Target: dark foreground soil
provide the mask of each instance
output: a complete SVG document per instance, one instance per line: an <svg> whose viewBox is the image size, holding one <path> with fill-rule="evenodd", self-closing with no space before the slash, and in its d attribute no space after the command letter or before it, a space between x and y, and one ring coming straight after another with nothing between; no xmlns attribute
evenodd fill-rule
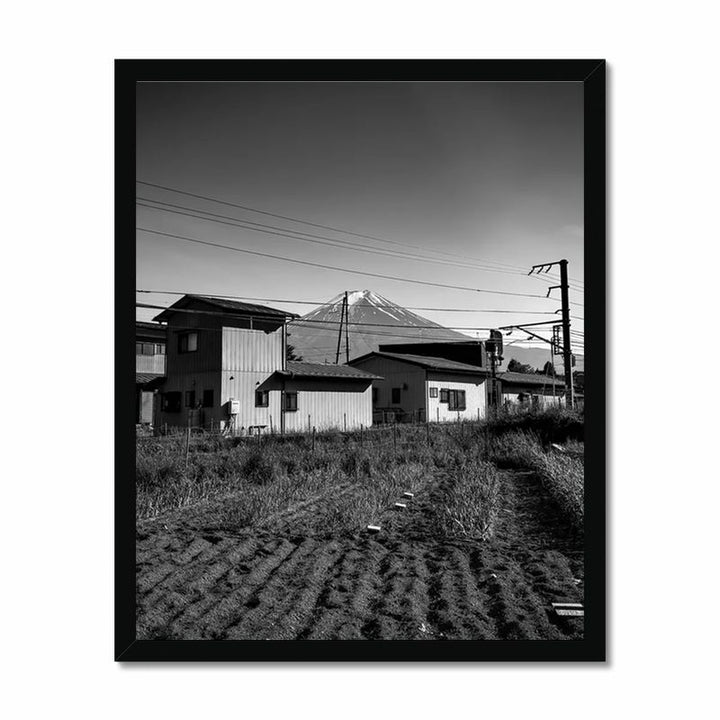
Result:
<svg viewBox="0 0 720 720"><path fill-rule="evenodd" d="M302 532L304 514L312 513L315 503L304 503L284 513L271 529L235 531L209 526L197 508L137 525L137 637L151 639L581 639L583 618L558 618L552 611L551 602L583 602L582 540L563 521L538 481L529 472L503 472L503 504L494 539L486 542L435 539L432 508L436 489L432 483L401 511L388 510L379 535L362 534L332 537Z"/></svg>

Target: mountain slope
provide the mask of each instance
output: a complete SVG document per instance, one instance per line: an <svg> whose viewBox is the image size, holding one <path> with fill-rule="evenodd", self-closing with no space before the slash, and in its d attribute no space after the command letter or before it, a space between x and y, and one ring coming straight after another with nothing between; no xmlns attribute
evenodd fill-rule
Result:
<svg viewBox="0 0 720 720"><path fill-rule="evenodd" d="M451 330L412 312L369 290L357 290L348 293L349 321L349 355L351 359L378 349L379 344L407 342L455 341L472 339L467 335ZM306 361L334 363L344 294L341 293L290 325L288 342ZM345 331L344 328L339 361L345 362Z"/></svg>
<svg viewBox="0 0 720 720"><path fill-rule="evenodd" d="M409 342L456 341L471 340L476 338L446 328L441 325L410 311L380 295L368 290L356 290L348 293L350 327L348 335L351 359L376 350L380 344ZM288 342L307 362L335 363L343 297L341 293L290 325ZM504 360L499 369L504 371L511 358L540 369L550 357L549 348L506 345L504 351ZM340 363L345 362L345 332L344 327L340 350ZM577 355L576 371L584 368L584 358ZM556 357L556 367L562 373L562 358Z"/></svg>

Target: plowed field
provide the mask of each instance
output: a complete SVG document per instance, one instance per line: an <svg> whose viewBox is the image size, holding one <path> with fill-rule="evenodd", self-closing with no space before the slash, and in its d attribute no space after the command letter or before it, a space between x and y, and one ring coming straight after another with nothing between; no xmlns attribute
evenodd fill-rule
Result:
<svg viewBox="0 0 720 720"><path fill-rule="evenodd" d="M312 520L318 506L328 497L351 491L347 486L331 488L321 496L288 509L261 530L233 530L210 523L213 508L196 506L164 517L140 522L137 530L137 567L138 637L149 639L574 639L582 637L583 618L559 618L552 613L551 602L583 602L582 539L565 524L534 475L524 472L502 472L502 508L492 541L441 540L434 531L432 507L441 480L430 480L404 510L387 509L380 534L325 536Z"/></svg>

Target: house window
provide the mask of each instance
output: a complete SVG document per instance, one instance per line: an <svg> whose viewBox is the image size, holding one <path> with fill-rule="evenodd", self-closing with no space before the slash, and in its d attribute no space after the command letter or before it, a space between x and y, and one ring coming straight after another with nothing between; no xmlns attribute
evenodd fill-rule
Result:
<svg viewBox="0 0 720 720"><path fill-rule="evenodd" d="M214 389L205 389L203 392L202 406L205 408L212 408L214 405Z"/></svg>
<svg viewBox="0 0 720 720"><path fill-rule="evenodd" d="M284 397L284 411L297 411L298 407L297 402L297 392L285 392Z"/></svg>
<svg viewBox="0 0 720 720"><path fill-rule="evenodd" d="M432 386L429 390L429 394L430 398L437 398L438 396L438 388Z"/></svg>
<svg viewBox="0 0 720 720"><path fill-rule="evenodd" d="M401 388L392 388L391 393L391 404L400 404L401 400Z"/></svg>
<svg viewBox="0 0 720 720"><path fill-rule="evenodd" d="M441 389L440 392L440 403L448 403L449 401L449 390L445 389Z"/></svg>
<svg viewBox="0 0 720 720"><path fill-rule="evenodd" d="M194 389L189 391L185 391L185 407L191 408L195 406L195 393Z"/></svg>
<svg viewBox="0 0 720 720"><path fill-rule="evenodd" d="M173 392L165 392L162 397L162 408L164 412L172 413L175 412L180 412L181 408L181 403L182 397L181 392Z"/></svg>
<svg viewBox="0 0 720 720"><path fill-rule="evenodd" d="M162 344L156 344L155 347L155 354L160 355L164 355L166 351L166 347L164 343L160 343Z"/></svg>
<svg viewBox="0 0 720 720"><path fill-rule="evenodd" d="M195 352L198 348L198 332L188 332L186 333L181 333L178 337L178 353L184 353Z"/></svg>
<svg viewBox="0 0 720 720"><path fill-rule="evenodd" d="M136 355L141 355L152 356L156 354L164 354L164 345L160 345L153 343L148 343L136 342ZM159 350L160 347L163 350Z"/></svg>
<svg viewBox="0 0 720 720"><path fill-rule="evenodd" d="M378 388L373 386L372 391L372 400L373 404L376 404L378 400Z"/></svg>
<svg viewBox="0 0 720 720"><path fill-rule="evenodd" d="M255 407L268 407L269 403L269 391L265 390L258 390L255 394Z"/></svg>
<svg viewBox="0 0 720 720"><path fill-rule="evenodd" d="M463 390L448 390L448 396L449 410L466 410L466 392Z"/></svg>

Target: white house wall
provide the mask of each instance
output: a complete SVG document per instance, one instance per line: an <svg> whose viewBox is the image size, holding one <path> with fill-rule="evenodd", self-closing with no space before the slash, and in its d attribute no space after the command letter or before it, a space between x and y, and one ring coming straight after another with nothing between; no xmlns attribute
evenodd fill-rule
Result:
<svg viewBox="0 0 720 720"><path fill-rule="evenodd" d="M429 370L427 383L428 391L428 400L429 418L431 422L436 421L479 420L486 417L487 401L487 391L485 377L459 379L458 375L453 374L437 373ZM449 403L440 403L440 393L442 389L466 391L466 410L449 410ZM430 397L430 388L436 388L438 392L438 397Z"/></svg>
<svg viewBox="0 0 720 720"><path fill-rule="evenodd" d="M407 413L414 413L418 416L426 411L426 398L425 385L426 373L424 368L381 356L372 356L360 362L353 363L354 367L379 376L383 379L373 380L373 385L377 390L377 399L373 407L385 409L394 408L401 409ZM392 403L392 388L401 388L400 403Z"/></svg>

